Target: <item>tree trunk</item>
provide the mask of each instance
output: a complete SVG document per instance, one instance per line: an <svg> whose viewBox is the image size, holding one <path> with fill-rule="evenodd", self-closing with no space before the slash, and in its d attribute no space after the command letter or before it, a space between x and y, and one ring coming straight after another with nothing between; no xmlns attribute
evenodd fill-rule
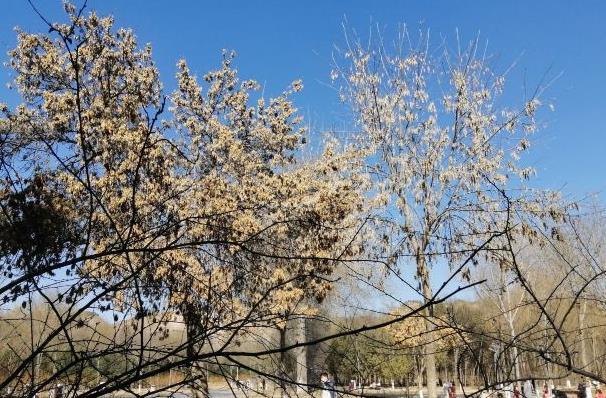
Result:
<svg viewBox="0 0 606 398"><path fill-rule="evenodd" d="M511 304L510 291L508 287L505 287L506 293L505 298L506 302L504 314L509 328L509 334L511 338L512 342L514 342L517 336L515 326L514 324L516 312L511 311ZM521 375L518 354L517 344L512 344L511 351L510 350L511 358L510 358L514 368L514 375L516 380L520 380ZM505 277L503 269L501 275L503 281ZM505 285L504 281L503 283L504 287Z"/></svg>
<svg viewBox="0 0 606 398"><path fill-rule="evenodd" d="M297 394L301 396L305 394L307 390L306 386L307 384L307 347L303 346L295 349L296 367L296 372ZM306 342L306 321L304 317L300 319L296 320L296 336L295 343L302 343Z"/></svg>
<svg viewBox="0 0 606 398"><path fill-rule="evenodd" d="M427 382L428 394L428 398L437 398L436 389L436 372L435 349L435 342L431 342L425 345L425 367ZM428 320L426 320L426 331L430 331L433 330L433 324Z"/></svg>
<svg viewBox="0 0 606 398"><path fill-rule="evenodd" d="M587 300L580 299L579 308L579 334L581 342L581 369L587 371L591 371L590 366L589 359L589 355L587 347L586 335L585 330L585 323L587 308ZM586 398L592 398L591 389L591 379L587 376L585 380L586 390Z"/></svg>
<svg viewBox="0 0 606 398"><path fill-rule="evenodd" d="M460 379L458 369L458 362L459 352L458 348L454 348L453 353L453 382L456 386L457 383L459 385L457 389L460 391L461 380Z"/></svg>
<svg viewBox="0 0 606 398"><path fill-rule="evenodd" d="M579 326L579 334L581 345L581 367L583 370L590 371L589 366L588 353L585 332L586 306L587 308L586 300L580 299L579 308L578 322Z"/></svg>
<svg viewBox="0 0 606 398"><path fill-rule="evenodd" d="M518 357L518 350L516 345L514 344L511 349L511 358L514 368L514 374L515 380L520 380L521 375L520 374L520 369ZM515 335L512 335L512 338L515 338Z"/></svg>
<svg viewBox="0 0 606 398"><path fill-rule="evenodd" d="M406 378L406 398L410 398L410 390L409 373L407 373Z"/></svg>
<svg viewBox="0 0 606 398"><path fill-rule="evenodd" d="M279 328L279 337L280 355L278 375L279 379L279 383L282 396L288 396L287 389L286 381L287 375L287 361L288 359L286 350L285 352L286 344L286 338L287 326L285 322L284 328Z"/></svg>
<svg viewBox="0 0 606 398"><path fill-rule="evenodd" d="M194 343L196 337L200 335L200 331L201 321L193 306L186 306L186 308L183 312L184 321L186 325L187 343L186 353L189 360L189 380L188 384L193 398L206 398L210 397L208 385L208 376L206 370L199 361L195 360L199 350L199 346Z"/></svg>
<svg viewBox="0 0 606 398"><path fill-rule="evenodd" d="M468 385L467 380L467 362L464 356L463 361L463 379L462 384L463 386L467 386Z"/></svg>
<svg viewBox="0 0 606 398"><path fill-rule="evenodd" d="M434 325L431 320L433 313L433 307L431 305L422 312L425 318L425 330L429 339L428 343L424 345L425 368L426 374L428 393L428 398L437 398L436 383L436 363L435 356L436 346L433 335ZM424 304L427 304L432 297L432 290L430 285L429 272L424 255L420 249L417 258L417 272L421 286L424 299Z"/></svg>
<svg viewBox="0 0 606 398"><path fill-rule="evenodd" d="M418 391L419 397L422 393L423 385L423 371L422 360L419 355L415 356L417 367L417 379Z"/></svg>
<svg viewBox="0 0 606 398"><path fill-rule="evenodd" d="M423 388L423 374L419 371L417 375L417 385L419 393L419 395L420 395Z"/></svg>

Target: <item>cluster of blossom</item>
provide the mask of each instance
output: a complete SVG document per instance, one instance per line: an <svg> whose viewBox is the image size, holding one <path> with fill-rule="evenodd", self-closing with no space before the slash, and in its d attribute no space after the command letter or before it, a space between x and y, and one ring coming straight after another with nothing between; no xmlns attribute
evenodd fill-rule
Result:
<svg viewBox="0 0 606 398"><path fill-rule="evenodd" d="M3 157L6 162L19 162L17 156L36 150L37 156L22 173L45 175L61 193L62 205L83 237L73 256L93 258L79 262L77 272L85 289L72 289L82 297L109 283L119 287L112 289L114 310L142 314L158 311L184 311L196 307L209 326L240 319L254 309L256 324L286 312L303 300L323 299L331 285L327 278L340 260L358 251L356 214L363 208L365 178L354 169L361 167L353 151L341 151L329 146L312 160L299 159L306 132L290 97L304 87L298 80L276 98L254 97L260 86L253 80L240 80L233 66L234 53L224 52L221 67L205 75L201 84L183 59L177 63L177 90L165 96L150 45L140 48L132 31L114 28L112 18L80 14L68 6L70 24L54 24L50 34L19 33L17 47L10 52L15 83L25 102L14 110L3 107L0 128L14 146L14 157ZM18 189L7 185L5 192Z"/></svg>

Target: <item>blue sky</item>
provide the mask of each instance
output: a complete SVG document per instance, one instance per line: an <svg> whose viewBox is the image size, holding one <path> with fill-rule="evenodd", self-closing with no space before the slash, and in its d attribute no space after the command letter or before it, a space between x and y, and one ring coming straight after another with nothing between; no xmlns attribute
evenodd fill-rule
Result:
<svg viewBox="0 0 606 398"><path fill-rule="evenodd" d="M550 68L552 74L563 73L547 93L546 98L555 105L555 112L546 115L547 127L537 136L531 161L539 172L534 184L542 187L563 188L566 193L577 198L587 193L605 190L606 148L606 88L606 2L600 1L394 1L325 0L321 1L229 1L89 0L89 8L115 15L118 25L133 27L141 43L152 42L156 59L168 88L173 80L175 62L182 57L187 58L193 69L200 74L218 65L222 48L237 50L237 64L244 77L253 77L266 86L266 92L277 93L294 79L303 78L306 90L295 99L311 125L320 130L340 126L343 111L332 88L328 87L333 46L343 43L342 24L345 18L351 28L364 32L375 23L394 33L399 23L405 23L414 29L418 27L429 28L437 41L440 36L453 37L457 28L464 39L471 39L479 32L482 39L488 40L489 51L501 59L503 67L522 55L508 88L512 95L522 94L522 78L532 85ZM6 61L6 51L15 44L13 28L18 25L28 30L43 30L43 26L25 0L2 0L0 19L0 57ZM60 0L34 0L41 11L51 19L61 18ZM0 87L0 98L9 103L15 97ZM0 75L2 83L10 80L6 68Z"/></svg>
<svg viewBox="0 0 606 398"><path fill-rule="evenodd" d="M488 43L489 52L499 57L503 67L522 55L507 88L513 96L523 95L522 83L524 79L531 85L536 84L547 70L553 75L563 73L544 97L555 106L555 112L546 114L546 127L537 136L530 162L538 170L535 186L561 189L573 198L579 198L590 192L605 192L606 148L606 25L606 2L594 0L581 2L563 1L424 1L367 0L276 1L89 0L89 8L115 15L118 26L133 27L141 43L150 42L167 88L171 88L177 59L185 57L194 71L201 75L219 64L222 49L232 49L238 52L237 65L243 77L254 78L265 85L267 94L278 93L293 80L302 78L306 88L295 100L311 125L318 130L339 127L344 113L334 90L328 84L334 45L343 44L342 24L346 18L350 28L363 32L376 23L388 32L395 32L399 23L406 23L412 28L430 29L436 41L442 36L453 38L457 28L464 40L472 39L479 33ZM44 31L44 26L24 0L2 0L0 19L0 57L5 61L7 52L15 43L13 27L18 26L31 31ZM60 0L33 0L48 19L62 18ZM0 101L12 103L17 99L2 86L0 89ZM5 68L0 74L0 82L5 83L11 78Z"/></svg>

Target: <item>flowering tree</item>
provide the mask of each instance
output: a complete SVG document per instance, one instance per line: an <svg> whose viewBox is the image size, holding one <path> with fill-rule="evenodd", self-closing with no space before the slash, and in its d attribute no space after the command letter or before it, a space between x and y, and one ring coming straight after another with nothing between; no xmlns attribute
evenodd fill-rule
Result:
<svg viewBox="0 0 606 398"><path fill-rule="evenodd" d="M374 177L376 191L384 199L386 228L384 255L390 263L403 266L411 261L415 264L420 294L426 303L433 298L430 276L431 265L449 264L481 246L486 253L498 246L493 234L504 231L509 215L502 193L509 188L521 189L524 181L532 175L532 169L521 166L520 155L529 148L529 137L537 128L535 115L541 103L539 97L542 87L516 106L509 108L503 95L505 74L496 73L490 66L490 59L478 51L477 42L455 52L431 48L427 37L421 37L415 46L405 29L398 37L393 48L384 45L380 38L369 40L367 46L358 40L348 40L340 62L335 67L333 77L339 85L342 99L350 104L359 130L356 137L366 156L368 168ZM430 398L436 398L435 345L430 342L425 349L427 380ZM522 189L511 202L513 206L525 211L542 212L531 195ZM426 311L425 329L429 333L434 327L431 321L432 307Z"/></svg>
<svg viewBox="0 0 606 398"><path fill-rule="evenodd" d="M339 258L356 254L358 245L355 232L356 214L361 211L363 200L361 192L364 182L360 175L350 172L357 166L355 157L348 153L339 154L330 146L317 159L294 166L293 150L301 144L302 131L291 131L298 119L290 120L295 110L285 97L301 88L301 82L295 82L292 90L266 104L264 99L258 99L256 108L248 106L249 90L258 87L255 82L247 81L237 90L238 81L234 70L230 69L231 57L226 57L222 70L205 76L210 88L205 94L182 62L178 76L179 91L173 94L177 126L191 145L184 159L192 175L188 175L187 186L201 177L210 181L196 182L202 189L193 195L199 200L182 204L182 210L193 205L196 213L201 203L210 199L208 188L216 189L218 178L224 190L212 193L218 203L209 202L213 214L220 214L230 209L242 209L242 214L228 214L228 220L219 223L221 235L225 233L225 224L230 223L229 230L236 234L234 240L247 239L246 246L238 249L232 248L216 257L227 255L240 264L249 264L246 276L246 297L280 332L280 348L286 348L286 323L290 318L313 313L313 308L300 308L306 298L321 301L330 287L330 283L324 276L331 274ZM286 358L283 350L280 361L282 369ZM175 280L188 280L179 274ZM208 231L200 230L202 236L208 236ZM205 291L207 286L201 286L198 290ZM299 375L307 370L299 369ZM284 377L283 368L279 373ZM209 169L216 162L220 163Z"/></svg>
<svg viewBox="0 0 606 398"><path fill-rule="evenodd" d="M125 387L171 367L187 368L184 381L196 396L209 394L204 366L213 365L251 329L273 325L285 308L303 297L321 299L330 287L329 275L340 260L356 253L357 212L362 205L361 178L348 170L352 157L329 148L314 161L296 161L305 133L289 96L303 88L299 81L275 99L251 98L260 85L253 81L240 81L232 64L234 55L225 53L221 69L205 75L201 85L183 60L178 65L176 92L166 97L148 45L140 49L132 31L113 28L113 18L87 14L67 3L68 24L50 24L48 34L19 33L18 45L10 54L16 85L25 103L12 110L2 106L2 186L3 224L10 233L2 235L2 266L9 280L0 289L4 301L16 300L34 293L51 307L57 326L31 345L30 351L0 384L0 389L18 382L28 386L30 395L47 388L102 357L123 352L129 363L124 371L88 389L89 395L96 396ZM81 316L89 311L114 315L114 336L93 332L94 348L68 344L73 361L46 376L36 370L36 359L52 355L60 335L71 343L72 328L86 326ZM158 348L157 339L167 338L176 313L182 317L186 338ZM76 389L87 383L78 372L70 381ZM23 249L35 239L32 249Z"/></svg>
<svg viewBox="0 0 606 398"><path fill-rule="evenodd" d="M359 131L353 145L329 144L311 159L303 160L302 149L307 134L291 98L303 87L299 80L272 99L257 94L257 82L239 79L232 53L225 52L220 67L198 79L184 60L177 63L176 90L165 94L150 46L139 46L132 31L114 28L113 20L66 4L67 23L48 23L45 34L18 33L18 46L10 52L10 64L22 103L14 108L0 105L0 301L16 317L0 321L19 336L15 345L7 333L0 336L9 348L9 360L0 364L0 388L15 387L22 396L32 396L64 381L82 396L95 397L125 389L170 371L165 389L187 386L194 396L208 396L208 370L223 374L225 363L239 365L281 383L307 384L299 367L296 379L284 373L285 352L296 350L300 364L306 346L392 326L392 335L404 350L422 348L430 397L435 397L435 355L447 333L466 334L436 315L433 306L480 281L449 291L431 289L430 267L459 262L455 275L476 261L480 252L514 278L541 318L552 326L552 346L564 351L549 359L556 365L587 373L573 364L570 351L548 307L521 270L515 239L531 242L564 218L554 195L527 191L523 183L533 172L518 161L536 127L540 89L513 109L503 107L504 76L493 73L485 56L478 56L475 42L467 50L435 56L423 39L419 47L407 46L404 33L392 56L381 42L366 47L351 42L333 76L340 81L342 98L352 106ZM360 256L366 250L360 214L371 213L375 199L380 202L381 261L390 271L413 263L419 283L420 304L361 327L344 327L308 343L300 334L291 345L284 338L287 321L315 314L315 305L327 297L339 264L359 261L347 271L357 281L373 284ZM278 371L266 372L241 358L265 358L279 356ZM389 376L411 364L395 355ZM384 345L368 359L373 368L380 368ZM280 343L267 338L266 329L282 331ZM236 348L253 339L262 349ZM526 345L523 352L545 353Z"/></svg>

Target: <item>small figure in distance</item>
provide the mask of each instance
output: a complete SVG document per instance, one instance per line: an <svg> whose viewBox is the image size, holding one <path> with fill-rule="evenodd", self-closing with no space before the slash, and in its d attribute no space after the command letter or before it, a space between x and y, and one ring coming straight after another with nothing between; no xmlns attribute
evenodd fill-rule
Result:
<svg viewBox="0 0 606 398"><path fill-rule="evenodd" d="M448 394L448 398L456 398L456 388L454 382L451 382L450 385Z"/></svg>
<svg viewBox="0 0 606 398"><path fill-rule="evenodd" d="M324 372L323 371L320 375L320 379L322 386L322 391L321 398L335 398L336 393L335 392L334 384L332 383L331 382L329 378L328 373Z"/></svg>

